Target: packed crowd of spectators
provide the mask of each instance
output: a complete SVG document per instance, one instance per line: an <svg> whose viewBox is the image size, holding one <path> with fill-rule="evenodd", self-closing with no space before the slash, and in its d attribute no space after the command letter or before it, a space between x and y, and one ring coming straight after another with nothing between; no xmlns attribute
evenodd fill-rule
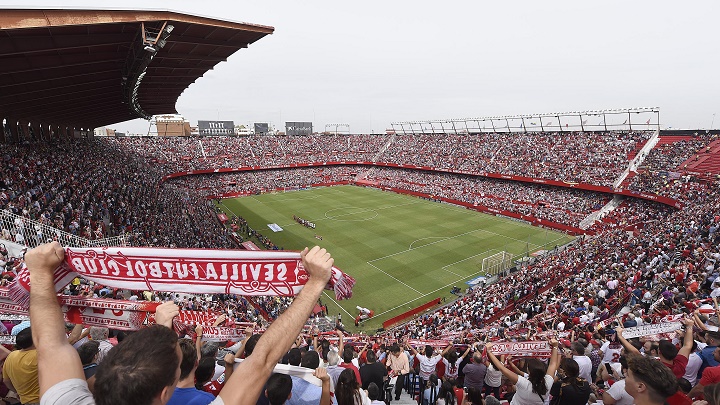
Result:
<svg viewBox="0 0 720 405"><path fill-rule="evenodd" d="M709 145L717 139L717 135L701 133L690 139L656 145L644 159L635 176L631 178L628 187L632 190L648 192L677 199L682 191L675 189L677 179L682 178L686 179L691 176L685 175L688 165L681 165L693 156L699 159L703 153L709 153Z"/></svg>
<svg viewBox="0 0 720 405"><path fill-rule="evenodd" d="M91 239L128 234L133 245L150 246L209 247L232 247L231 242L218 222L214 218L212 205L172 186L159 187L161 173L130 153L101 142L77 142L68 144L18 145L0 144L0 213L7 211L86 239ZM38 235L36 230L21 222L15 224L14 229L2 229L3 235L11 234L14 242L21 236L20 242L33 246L53 235Z"/></svg>
<svg viewBox="0 0 720 405"><path fill-rule="evenodd" d="M103 140L140 154L146 159L162 167L165 172L175 172L204 169L268 166L339 161L369 161L427 166L439 169L465 171L476 173L498 173L572 182L580 182L610 186L627 166L629 152L643 145L651 135L647 132L609 132L605 133L574 132L570 133L537 133L519 134L487 133L475 135L355 135L271 136L180 138L155 137L147 138L115 138Z"/></svg>
<svg viewBox="0 0 720 405"><path fill-rule="evenodd" d="M379 339L447 339L463 346L478 340L541 338L549 333L559 333L573 351L580 344L579 355L599 358L594 370L585 380L597 398L613 392L599 389L600 380L608 380L600 365L601 354L611 353L618 339L625 349L606 362L620 364L620 354L627 354L630 365L610 374L618 385L637 364L633 357L642 351L650 355L653 343L623 341L621 328L659 322L660 318L675 315L691 315L698 330L687 332L705 348L713 348L720 339L713 340L712 329L720 323L714 315L709 318L697 312L706 298L720 296L720 242L717 230L720 224L720 183L685 177L672 183L671 188L685 197L686 206L678 211L655 203L629 199L607 218L610 224L597 235L524 264L493 284L475 289L453 303L384 333ZM92 239L99 228L102 235L131 233L138 245L218 247L231 242L216 220L213 208L194 191L207 177L188 177L157 187L162 173L135 157L101 142L42 146L0 146L4 165L0 169L0 208ZM367 173L366 181L421 190L431 195L476 199L463 201L482 203L497 200L505 206L551 204L559 212L587 212L607 202L603 195L589 195L541 186L474 178L466 176L376 168ZM258 321L259 310L250 308L246 300L238 296L180 297L166 294L127 292L138 299L177 301L182 308L222 312L240 321ZM698 368L689 370L688 357L703 353L686 350L688 338L684 339L677 364L660 349L659 358L675 372L677 379L665 378L667 397L674 393L685 374L690 385L709 387L718 382ZM354 177L361 172L353 167L310 169L315 177L334 180L337 169L340 177ZM276 318L293 300L267 297L258 301L264 311ZM303 176L293 171L260 171L250 173L258 184L267 176ZM107 298L118 297L117 292L102 294L102 286L92 286L93 294ZM16 268L19 259L2 256L6 270ZM389 356L384 347L370 346L378 360ZM247 186L232 175L222 178L221 183ZM515 374L515 393L522 396L524 384ZM423 355L412 349L411 360L424 361ZM202 193L219 191L208 186ZM425 150L423 156L433 155L433 151ZM514 389L508 386L505 398ZM330 361L322 350L321 358ZM307 185L301 181L292 187Z"/></svg>
<svg viewBox="0 0 720 405"><path fill-rule="evenodd" d="M605 205L611 199L605 194L580 190L480 177L403 169L388 168L382 167L370 171L365 180L387 187L393 187L428 194L434 197L443 197L458 201L517 213L576 227L589 214Z"/></svg>

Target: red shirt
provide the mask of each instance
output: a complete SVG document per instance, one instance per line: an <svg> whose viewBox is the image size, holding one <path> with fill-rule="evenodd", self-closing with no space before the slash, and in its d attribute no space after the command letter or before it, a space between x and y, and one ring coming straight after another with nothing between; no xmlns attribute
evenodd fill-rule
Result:
<svg viewBox="0 0 720 405"><path fill-rule="evenodd" d="M683 355L678 354L675 358L671 364L660 361L664 364L670 368L673 372L673 373L678 379L683 377L685 373L686 367L688 362L688 358Z"/></svg>
<svg viewBox="0 0 720 405"><path fill-rule="evenodd" d="M224 385L225 381L225 375L224 373L216 380L205 383L202 387L203 391L207 392L217 397Z"/></svg>
<svg viewBox="0 0 720 405"><path fill-rule="evenodd" d="M337 365L344 368L352 369L354 371L356 378L358 382L361 382L361 377L359 371L359 370L354 364L350 363L345 363L343 362Z"/></svg>
<svg viewBox="0 0 720 405"><path fill-rule="evenodd" d="M705 368L700 379L699 384L706 386L714 384L720 382L720 366L709 367Z"/></svg>
<svg viewBox="0 0 720 405"><path fill-rule="evenodd" d="M680 391L677 391L676 393L666 399L666 403L669 405L692 405L692 401L687 395Z"/></svg>

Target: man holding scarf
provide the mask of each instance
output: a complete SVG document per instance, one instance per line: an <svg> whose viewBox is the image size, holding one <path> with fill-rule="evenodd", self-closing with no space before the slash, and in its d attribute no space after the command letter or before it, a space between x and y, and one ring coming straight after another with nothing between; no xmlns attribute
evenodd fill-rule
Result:
<svg viewBox="0 0 720 405"><path fill-rule="evenodd" d="M179 314L178 306L170 302L160 305L156 312L156 321L159 325L146 328L134 333L110 353L96 375L94 396L89 391L76 350L67 342L63 317L54 287L55 269L63 262L65 251L56 241L33 249L25 256L32 287L30 293L30 316L34 326L32 333L37 348L41 402L45 404L101 404L163 405L170 399L178 380L181 354L176 335L171 329L173 318ZM304 249L301 253L301 258L309 279L288 309L267 329L258 342L252 355L239 364L217 398L213 401L212 405L237 404L255 404L267 379L282 356L290 347L302 328L330 277L333 260L329 253L317 246L310 250ZM163 361L152 361L160 355ZM146 367L133 367L141 364Z"/></svg>

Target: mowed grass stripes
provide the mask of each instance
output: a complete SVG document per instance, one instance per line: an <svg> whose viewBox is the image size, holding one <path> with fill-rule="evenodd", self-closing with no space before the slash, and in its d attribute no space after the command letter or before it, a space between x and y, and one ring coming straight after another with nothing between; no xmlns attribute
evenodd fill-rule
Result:
<svg viewBox="0 0 720 405"><path fill-rule="evenodd" d="M453 286L467 288L465 282L482 274L482 259L499 251L507 251L519 256L566 243L574 238L568 235L510 220L479 213L459 207L380 190L353 186L338 186L280 193L274 193L223 200L220 207L227 213L244 217L250 226L287 250L298 250L318 244L332 253L337 266L357 280L352 299L335 303L331 292L322 297L332 315L341 313L347 327L354 331L351 319L357 315L356 305L375 310L376 317L360 325L362 330L369 331L381 327L382 321L438 297L454 298L449 292ZM316 229L307 228L293 221L293 214L315 223ZM268 227L272 222L283 228L283 232L273 232ZM315 238L316 234L322 236L322 241Z"/></svg>

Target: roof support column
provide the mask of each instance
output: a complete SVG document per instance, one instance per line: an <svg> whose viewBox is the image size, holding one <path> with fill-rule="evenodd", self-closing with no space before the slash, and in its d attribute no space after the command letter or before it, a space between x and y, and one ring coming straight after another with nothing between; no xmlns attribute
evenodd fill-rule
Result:
<svg viewBox="0 0 720 405"><path fill-rule="evenodd" d="M33 134L35 142L42 142L44 139L41 130L41 125L37 122L33 122L30 124L30 128Z"/></svg>
<svg viewBox="0 0 720 405"><path fill-rule="evenodd" d="M6 127L3 123L3 119L4 118L0 117L0 144L2 144L6 143Z"/></svg>
<svg viewBox="0 0 720 405"><path fill-rule="evenodd" d="M19 143L19 141L17 123L16 119L12 118L7 118L7 126L9 130L10 137L10 141L13 143Z"/></svg>

